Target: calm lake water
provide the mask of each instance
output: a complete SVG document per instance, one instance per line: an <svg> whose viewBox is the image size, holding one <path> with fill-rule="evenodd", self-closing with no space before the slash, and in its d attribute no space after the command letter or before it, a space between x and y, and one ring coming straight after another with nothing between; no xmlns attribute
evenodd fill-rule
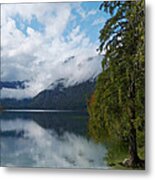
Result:
<svg viewBox="0 0 155 180"><path fill-rule="evenodd" d="M11 166L34 167L42 167L65 168L97 168L108 169L107 164L104 159L106 155L106 150L104 146L100 144L95 144L92 140L87 137L87 129L88 115L83 112L61 111L8 111L0 114L1 126L1 166Z"/></svg>

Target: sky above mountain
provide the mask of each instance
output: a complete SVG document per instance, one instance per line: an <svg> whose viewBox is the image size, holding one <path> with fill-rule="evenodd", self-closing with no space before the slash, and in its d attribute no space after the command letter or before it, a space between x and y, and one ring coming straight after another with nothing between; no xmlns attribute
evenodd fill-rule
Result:
<svg viewBox="0 0 155 180"><path fill-rule="evenodd" d="M101 72L101 63L102 57L98 55L97 49L99 45L99 32L108 18L108 15L98 9L101 3L102 2L85 2L81 3L54 3L20 4L3 4L1 7L1 28L1 75L2 81L26 81L25 89L14 89L2 88L2 97L19 98L32 97L34 96L47 87L56 80L62 78L66 78L71 83L84 81Z"/></svg>

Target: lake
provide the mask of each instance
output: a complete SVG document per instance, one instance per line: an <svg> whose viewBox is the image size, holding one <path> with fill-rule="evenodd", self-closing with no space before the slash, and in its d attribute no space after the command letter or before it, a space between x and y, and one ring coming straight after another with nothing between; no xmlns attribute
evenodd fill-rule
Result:
<svg viewBox="0 0 155 180"><path fill-rule="evenodd" d="M108 167L105 158L107 151L104 145L94 143L87 135L87 129L88 117L87 113L83 112L65 111L56 111L30 110L9 110L0 113L1 125L1 166L5 166L30 167L42 167L65 168L92 168L107 169Z"/></svg>

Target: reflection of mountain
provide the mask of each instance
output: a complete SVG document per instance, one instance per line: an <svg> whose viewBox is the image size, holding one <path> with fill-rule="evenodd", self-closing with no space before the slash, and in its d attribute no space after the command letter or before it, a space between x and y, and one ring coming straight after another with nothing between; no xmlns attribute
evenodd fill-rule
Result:
<svg viewBox="0 0 155 180"><path fill-rule="evenodd" d="M88 81L78 84L72 85L74 86L65 87L62 81L62 80L58 82L57 83L56 85L52 84L53 89L47 89L41 92L35 97L33 99L31 104L31 108L48 109L86 109L87 99L89 98L93 91L95 86L95 81Z"/></svg>
<svg viewBox="0 0 155 180"><path fill-rule="evenodd" d="M87 115L76 112L74 113L67 112L59 113L24 113L4 112L5 116L2 112L1 131L1 164L4 166L12 166L39 167L53 167L76 168L83 167L81 168L107 167L103 160L106 156L105 155L107 152L104 145L94 143L91 139L88 139L86 134L87 130ZM30 116L28 119L28 115Z"/></svg>
<svg viewBox="0 0 155 180"><path fill-rule="evenodd" d="M50 129L55 131L60 135L64 133L64 132L68 132L80 135L84 135L84 137L87 133L87 121L88 117L86 113L76 112L57 112L55 113L34 113L33 116L33 120L39 124L39 125L45 129Z"/></svg>
<svg viewBox="0 0 155 180"><path fill-rule="evenodd" d="M58 135L62 135L65 132L67 132L85 136L87 133L87 122L88 116L86 113L82 112L55 112L49 113L51 112L46 113L38 112L31 112L27 113L21 112L4 112L2 113L3 117L1 124L2 122L2 127L1 136L6 137L19 137L24 136L25 132L25 128L26 124L30 123L30 121L34 121L40 126L45 129L55 131ZM10 119L15 126L10 126ZM5 129L7 130L3 130L3 123L5 123ZM9 126L8 128L7 126L7 121ZM18 121L18 124L15 122Z"/></svg>

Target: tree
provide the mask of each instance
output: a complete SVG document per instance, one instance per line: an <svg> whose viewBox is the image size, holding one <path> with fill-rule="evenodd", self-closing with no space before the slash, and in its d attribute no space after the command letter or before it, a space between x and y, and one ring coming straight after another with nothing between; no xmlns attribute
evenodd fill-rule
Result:
<svg viewBox="0 0 155 180"><path fill-rule="evenodd" d="M125 163L126 165L135 167L136 166L143 166L144 162L139 158L138 151L139 146L144 146L144 125L145 123L144 118L145 90L145 81L144 40L144 31L145 27L144 14L144 0L140 1L131 1L133 2L126 1L104 2L101 4L100 9L112 15L100 32L100 41L101 43L99 49L100 53L105 52L104 58L102 62L103 71L98 78L97 82L96 89L88 105L88 109L90 117L89 124L89 134L97 141L103 141L107 137L112 137L122 141L126 141L129 146L129 151L130 157Z"/></svg>

